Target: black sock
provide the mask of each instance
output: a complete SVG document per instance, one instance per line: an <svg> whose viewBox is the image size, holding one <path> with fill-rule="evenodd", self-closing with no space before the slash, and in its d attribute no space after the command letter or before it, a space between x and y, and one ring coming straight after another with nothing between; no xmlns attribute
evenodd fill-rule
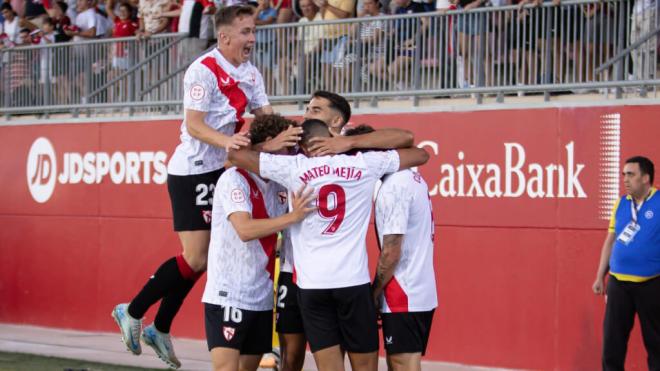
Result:
<svg viewBox="0 0 660 371"><path fill-rule="evenodd" d="M177 287L182 285L186 281L181 274L177 264L177 259L173 257L164 262L157 270L134 299L131 302L128 307L128 312L130 316L137 319L141 319L149 308L152 305L172 291Z"/></svg>
<svg viewBox="0 0 660 371"><path fill-rule="evenodd" d="M198 278L194 279L187 279L182 282L173 290L166 295L162 300L154 321L154 325L158 331L165 333L169 333L174 318L178 312L188 294L194 286Z"/></svg>

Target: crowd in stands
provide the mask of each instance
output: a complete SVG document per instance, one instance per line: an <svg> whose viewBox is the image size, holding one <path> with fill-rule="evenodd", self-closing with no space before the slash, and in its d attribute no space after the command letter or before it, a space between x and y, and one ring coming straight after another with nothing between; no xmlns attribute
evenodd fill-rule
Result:
<svg viewBox="0 0 660 371"><path fill-rule="evenodd" d="M355 75L348 66L356 59L356 40L361 44L361 80L373 82L376 89L409 89L408 72L415 61L435 66L449 63L447 55L453 54L456 78L451 87L467 88L477 85L475 57L478 53L479 38L487 35L490 50L485 53L485 85L492 85L497 78L493 65L502 61L517 65L513 78L500 84L529 84L564 81L561 76L552 76L549 80L541 81L540 34L552 39L552 53L565 55L554 58L554 64L571 59L591 60L591 65L579 67L580 81L597 81L599 77L592 75L598 55L601 62L613 56L617 21L616 8L604 2L575 6L567 10L547 11L546 16L559 22L533 20L526 5L537 6L547 1L557 6L561 0L258 0L252 3L241 0L4 0L1 6L0 29L0 49L32 45L131 36L146 39L156 34L178 32L189 35L179 53L186 56L197 55L214 42L212 16L218 7L246 3L256 7L255 21L258 26L296 22L305 27L274 29L258 33L254 60L263 71L269 93L291 94L290 81L301 72L318 77L305 83L314 85L313 90L321 88L336 90ZM656 0L632 0L624 6L629 24L625 30L626 46L634 42L654 28L657 17ZM504 5L519 5L515 14L491 14L486 22L476 14L453 18L423 17L390 21L377 20L369 21L369 17L418 13L442 14L455 9L468 10L487 6L496 7ZM633 53L630 73L640 79L650 77L642 71L656 70L657 55L655 47L652 54ZM108 58L113 69L126 70L131 63L126 45L117 42ZM46 61L59 51L41 53L41 81L71 72L66 66L50 66ZM3 60L16 86L28 72L22 55L11 61ZM313 22L360 18L359 24L310 26ZM417 45L420 33L425 35L424 45ZM304 56L303 69L294 62ZM571 46L580 43L578 53ZM551 23L550 30L539 30ZM310 68L319 72L310 74Z"/></svg>

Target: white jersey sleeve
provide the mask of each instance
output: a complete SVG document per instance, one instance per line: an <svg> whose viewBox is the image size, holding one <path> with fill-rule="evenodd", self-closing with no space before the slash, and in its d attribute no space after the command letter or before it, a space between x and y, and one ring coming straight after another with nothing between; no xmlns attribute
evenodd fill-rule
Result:
<svg viewBox="0 0 660 371"><path fill-rule="evenodd" d="M232 214L236 212L252 212L252 207L249 195L250 195L250 188L243 176L242 176L237 172L232 172L227 174L223 180L223 182L218 182L219 189L217 188L214 193L220 192L219 197L215 197L214 200L221 205L214 204L213 207L220 206L224 213L223 218L227 218Z"/></svg>
<svg viewBox="0 0 660 371"><path fill-rule="evenodd" d="M209 112L212 99L214 93L217 85L216 78L210 70L200 65L196 65L195 68L188 68L184 77L184 98L183 102L184 106L184 110L188 109L205 112Z"/></svg>
<svg viewBox="0 0 660 371"><path fill-rule="evenodd" d="M259 163L260 171L260 175L265 178L275 181L291 191L296 191L293 180L293 178L297 172L298 164L298 157L303 155L294 156L276 155L265 153L261 153Z"/></svg>
<svg viewBox="0 0 660 371"><path fill-rule="evenodd" d="M400 162L398 153L394 150L389 151L372 151L363 153L363 157L367 167L375 173L377 178L380 178L386 174L390 174L399 171Z"/></svg>
<svg viewBox="0 0 660 371"><path fill-rule="evenodd" d="M270 104L265 90L265 85L261 74L254 66L256 82L254 94L251 101L249 103L249 110L252 111L259 108L266 106Z"/></svg>
<svg viewBox="0 0 660 371"><path fill-rule="evenodd" d="M410 189L406 189L406 184L390 181L392 182L384 182L380 188L376 200L376 214L379 219L378 228L380 242L382 245L382 236L387 235L402 234L406 234L407 231L410 209L414 195Z"/></svg>

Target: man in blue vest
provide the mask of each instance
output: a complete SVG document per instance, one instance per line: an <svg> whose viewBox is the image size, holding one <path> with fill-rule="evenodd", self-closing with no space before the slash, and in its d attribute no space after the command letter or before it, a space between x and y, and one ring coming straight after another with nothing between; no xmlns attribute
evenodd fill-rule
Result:
<svg viewBox="0 0 660 371"><path fill-rule="evenodd" d="M644 343L648 354L648 370L660 370L660 197L653 186L654 174L654 165L648 158L637 156L626 160L622 174L626 193L614 206L607 236L603 245L596 280L593 285L593 292L598 295L607 294L604 324L604 337L602 361L603 370L624 370L628 339L634 323L635 312L639 316ZM604 279L609 270L609 277L606 291L604 287Z"/></svg>

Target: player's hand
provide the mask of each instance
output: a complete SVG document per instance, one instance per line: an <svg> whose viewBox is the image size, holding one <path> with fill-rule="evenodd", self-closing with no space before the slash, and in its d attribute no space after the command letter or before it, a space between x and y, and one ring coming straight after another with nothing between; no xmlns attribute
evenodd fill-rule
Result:
<svg viewBox="0 0 660 371"><path fill-rule="evenodd" d="M593 284L592 287L593 292L597 295L603 295L605 294L604 285L604 280L601 278L597 278Z"/></svg>
<svg viewBox="0 0 660 371"><path fill-rule="evenodd" d="M315 200L316 196L313 192L313 188L308 188L304 184L298 191L294 192L292 202L292 209L291 213L294 217L294 220L297 222L301 221L308 213L313 211L318 208L315 206L309 206L310 203Z"/></svg>
<svg viewBox="0 0 660 371"><path fill-rule="evenodd" d="M289 128L277 135L276 137L266 141L262 149L265 152L271 153L275 153L279 152L284 149L293 147L300 141L303 130L301 127L294 126L290 125Z"/></svg>
<svg viewBox="0 0 660 371"><path fill-rule="evenodd" d="M344 136L335 136L331 137L317 137L311 138L309 142L308 149L313 157L320 156L344 153L352 149L351 143L349 138Z"/></svg>
<svg viewBox="0 0 660 371"><path fill-rule="evenodd" d="M242 132L240 133L236 133L232 136L231 136L225 146L225 150L228 152L232 150L237 150L241 147L245 147L250 146L251 142L246 133Z"/></svg>

